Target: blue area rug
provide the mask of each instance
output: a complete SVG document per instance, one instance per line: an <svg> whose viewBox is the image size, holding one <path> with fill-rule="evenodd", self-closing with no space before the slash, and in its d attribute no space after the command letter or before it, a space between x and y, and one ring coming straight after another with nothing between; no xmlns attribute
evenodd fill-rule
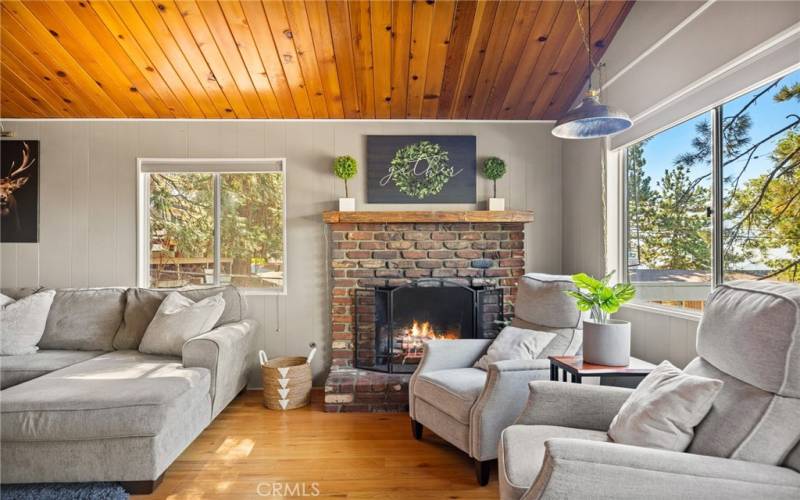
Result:
<svg viewBox="0 0 800 500"><path fill-rule="evenodd" d="M0 495L3 500L129 500L129 495L119 484L113 483L40 483L36 484L4 485L0 486Z"/></svg>

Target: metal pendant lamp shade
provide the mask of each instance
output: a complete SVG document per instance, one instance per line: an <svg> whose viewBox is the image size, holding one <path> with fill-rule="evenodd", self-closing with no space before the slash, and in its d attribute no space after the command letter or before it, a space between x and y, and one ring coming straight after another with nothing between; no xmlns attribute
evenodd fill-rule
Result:
<svg viewBox="0 0 800 500"><path fill-rule="evenodd" d="M589 90L581 102L572 108L557 121L552 131L553 136L565 139L586 139L604 137L618 133L631 127L633 123L629 116L623 111L615 107L601 104L599 97L599 91L592 89L590 72L589 81ZM592 33L591 0L587 0L588 28L588 35L586 32L578 4L576 0L576 9L577 21L584 37L583 41L593 72L598 70L602 82L602 65L595 62L592 52Z"/></svg>
<svg viewBox="0 0 800 500"><path fill-rule="evenodd" d="M625 130L631 127L633 123L629 116L623 111L615 107L601 104L597 93L591 90L579 104L571 109L557 121L552 131L553 136L565 139L585 139L609 136Z"/></svg>

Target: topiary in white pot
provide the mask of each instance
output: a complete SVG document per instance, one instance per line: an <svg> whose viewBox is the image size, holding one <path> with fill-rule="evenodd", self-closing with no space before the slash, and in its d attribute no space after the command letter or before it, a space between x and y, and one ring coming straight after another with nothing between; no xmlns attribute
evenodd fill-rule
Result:
<svg viewBox="0 0 800 500"><path fill-rule="evenodd" d="M339 211L355 211L355 199L349 197L347 181L355 176L358 170L358 165L356 160L350 156L338 156L334 162L334 171L335 175L344 181L345 187L345 198L339 198Z"/></svg>
<svg viewBox="0 0 800 500"><path fill-rule="evenodd" d="M506 164L502 159L495 157L489 157L484 162L484 169L483 169L485 177L493 182L493 197L489 199L488 205L489 211L501 211L505 210L505 202L504 198L497 198L496 182L506 174Z"/></svg>
<svg viewBox="0 0 800 500"><path fill-rule="evenodd" d="M583 320L583 358L585 362L602 365L625 366L629 364L630 354L630 322L610 319L610 315L618 311L622 304L634 298L635 291L632 285L623 282L609 287L609 282L614 273L614 270L599 280L584 273L573 275L572 279L578 290L564 292L576 299L578 309L585 312L591 310L591 320Z"/></svg>

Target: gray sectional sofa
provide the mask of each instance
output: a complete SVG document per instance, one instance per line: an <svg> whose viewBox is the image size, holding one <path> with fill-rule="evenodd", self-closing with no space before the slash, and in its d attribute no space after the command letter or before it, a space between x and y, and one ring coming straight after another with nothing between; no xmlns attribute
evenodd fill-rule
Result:
<svg viewBox="0 0 800 500"><path fill-rule="evenodd" d="M195 301L221 292L226 303L224 313L213 330L185 342L181 358L144 354L136 350L147 326L168 291L131 288L77 289L57 290L37 353L0 357L0 461L3 484L24 483L119 481L131 492L146 492L153 489L165 470L245 386L247 359L255 324L245 318L246 302L236 288L230 286L180 291ZM17 299L34 292L30 289L9 289L2 293Z"/></svg>

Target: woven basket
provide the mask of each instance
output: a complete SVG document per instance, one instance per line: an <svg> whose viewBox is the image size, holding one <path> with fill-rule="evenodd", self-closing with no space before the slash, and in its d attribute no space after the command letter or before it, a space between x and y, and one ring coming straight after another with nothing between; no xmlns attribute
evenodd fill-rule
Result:
<svg viewBox="0 0 800 500"><path fill-rule="evenodd" d="M312 382L312 372L306 357L279 357L262 364L263 402L265 407L275 410L289 410L309 405Z"/></svg>

